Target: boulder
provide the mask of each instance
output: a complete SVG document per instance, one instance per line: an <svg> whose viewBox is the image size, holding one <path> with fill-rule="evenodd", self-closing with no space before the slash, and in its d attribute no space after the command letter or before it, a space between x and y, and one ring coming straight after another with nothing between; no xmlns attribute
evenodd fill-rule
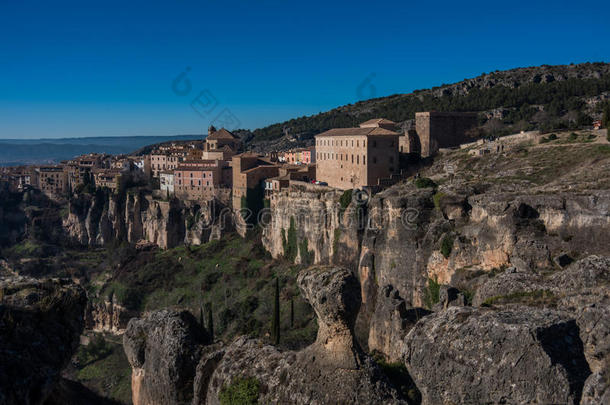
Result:
<svg viewBox="0 0 610 405"><path fill-rule="evenodd" d="M19 277L0 279L0 404L5 405L19 404L28 405L43 404L60 381L60 373L68 364L72 355L79 343L79 337L83 329L86 298L84 290L67 280L55 279L37 280Z"/></svg>
<svg viewBox="0 0 610 405"><path fill-rule="evenodd" d="M453 307L431 315L418 322L405 339L405 364L421 393L423 404L490 403L549 403L576 404L580 400L585 381L591 373L583 352L583 345L575 319L554 310L523 307L502 311L496 311L483 308Z"/></svg>
<svg viewBox="0 0 610 405"><path fill-rule="evenodd" d="M124 349L132 369L132 400L134 405L181 405L190 404L193 397L193 382L203 346L209 339L206 332L189 312L185 311L180 312L164 310L154 312L143 318L133 318L129 322L123 338Z"/></svg>

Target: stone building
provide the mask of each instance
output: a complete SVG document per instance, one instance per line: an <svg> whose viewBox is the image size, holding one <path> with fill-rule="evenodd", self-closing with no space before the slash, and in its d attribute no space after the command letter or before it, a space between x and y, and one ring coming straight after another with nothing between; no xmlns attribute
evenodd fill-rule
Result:
<svg viewBox="0 0 610 405"><path fill-rule="evenodd" d="M234 156L232 160L233 183L232 206L235 211L240 210L242 205L242 197L247 198L250 191L262 186L261 185L264 179L279 176L279 165L264 157L253 153L245 153Z"/></svg>
<svg viewBox="0 0 610 405"><path fill-rule="evenodd" d="M42 166L35 169L38 180L38 188L45 194L50 197L58 197L64 194L68 191L68 181L67 174L61 166Z"/></svg>
<svg viewBox="0 0 610 405"><path fill-rule="evenodd" d="M478 125L478 120L477 113L461 112L417 112L415 115L415 134L407 132L401 139L402 153L420 153L422 157L427 157L433 155L441 148L456 147L471 140L467 132Z"/></svg>
<svg viewBox="0 0 610 405"><path fill-rule="evenodd" d="M173 171L161 171L159 175L159 179L160 189L164 195L174 195L175 191L175 187L174 185L175 179L175 175Z"/></svg>
<svg viewBox="0 0 610 405"><path fill-rule="evenodd" d="M351 189L378 185L381 179L388 178L399 171L398 146L399 137L398 133L375 124L389 125L386 120L378 119L365 122L358 128L336 128L322 133L316 136L316 180L326 182L329 186L341 189Z"/></svg>
<svg viewBox="0 0 610 405"><path fill-rule="evenodd" d="M223 186L222 180L223 178L223 170L227 165L227 161L217 160L213 161L207 160L202 160L198 161L188 161L182 162L174 172L174 192L176 197L191 200L205 201L214 199L217 193L219 188Z"/></svg>
<svg viewBox="0 0 610 405"><path fill-rule="evenodd" d="M210 126L208 130L208 135L205 140L203 146L203 159L211 159L227 160L232 158L241 148L241 142L240 138L224 128L217 130L214 126Z"/></svg>
<svg viewBox="0 0 610 405"><path fill-rule="evenodd" d="M92 173L94 178L94 183L96 187L101 188L107 188L113 192L117 191L122 172L122 169L116 168L114 169L93 169Z"/></svg>

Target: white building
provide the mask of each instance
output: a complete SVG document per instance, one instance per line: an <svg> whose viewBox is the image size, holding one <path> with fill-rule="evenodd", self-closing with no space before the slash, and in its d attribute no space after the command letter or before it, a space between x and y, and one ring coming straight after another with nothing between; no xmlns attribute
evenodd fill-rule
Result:
<svg viewBox="0 0 610 405"><path fill-rule="evenodd" d="M159 173L160 183L160 188L163 193L173 195L174 193L174 175L173 171L162 171Z"/></svg>

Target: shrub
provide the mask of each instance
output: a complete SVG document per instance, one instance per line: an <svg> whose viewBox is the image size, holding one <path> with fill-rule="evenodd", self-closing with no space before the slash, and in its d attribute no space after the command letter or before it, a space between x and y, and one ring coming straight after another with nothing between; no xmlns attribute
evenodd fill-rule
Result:
<svg viewBox="0 0 610 405"><path fill-rule="evenodd" d="M551 141L558 139L557 135L553 133L548 136L548 140Z"/></svg>
<svg viewBox="0 0 610 405"><path fill-rule="evenodd" d="M420 177L415 180L415 184L417 188L436 188L437 184L431 179L426 177Z"/></svg>
<svg viewBox="0 0 610 405"><path fill-rule="evenodd" d="M442 240L441 243L440 251L445 258L447 258L450 256L452 249L454 240L452 236L448 235L445 235Z"/></svg>
<svg viewBox="0 0 610 405"><path fill-rule="evenodd" d="M291 217L290 222L290 226L287 233L284 246L284 256L288 261L294 262L298 252L296 228L294 217Z"/></svg>
<svg viewBox="0 0 610 405"><path fill-rule="evenodd" d="M442 199L445 195L445 194L441 192L438 192L434 194L433 199L434 205L436 209L440 209L440 204Z"/></svg>
<svg viewBox="0 0 610 405"><path fill-rule="evenodd" d="M340 203L340 207L339 211L341 216L349 205L352 199L352 191L351 189L349 190L345 190L343 194L341 196L339 201Z"/></svg>
<svg viewBox="0 0 610 405"><path fill-rule="evenodd" d="M438 283L437 279L428 278L428 285L425 291L424 296L424 301L427 308L431 309L434 305L438 303L440 299L440 283Z"/></svg>
<svg viewBox="0 0 610 405"><path fill-rule="evenodd" d="M258 399L260 391L260 382L256 379L252 377L238 377L233 379L230 385L221 389L219 397L220 403L222 405L243 405L258 404Z"/></svg>
<svg viewBox="0 0 610 405"><path fill-rule="evenodd" d="M569 138L567 138L571 141L575 141L578 137L578 133L577 135L575 132L572 132L569 136Z"/></svg>

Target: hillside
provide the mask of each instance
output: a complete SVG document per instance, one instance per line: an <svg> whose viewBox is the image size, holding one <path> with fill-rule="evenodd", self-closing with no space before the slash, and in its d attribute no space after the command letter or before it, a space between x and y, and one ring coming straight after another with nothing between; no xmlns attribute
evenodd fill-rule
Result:
<svg viewBox="0 0 610 405"><path fill-rule="evenodd" d="M532 129L551 130L580 128L590 126L592 120L601 118L602 101L610 99L610 63L584 63L569 65L529 67L488 73L453 84L446 84L430 89L417 90L412 93L395 95L363 101L336 108L326 112L306 117L301 117L255 130L249 144L252 149L287 148L308 144L315 134L334 127L349 127L374 117L385 117L406 126L417 111L435 110L440 111L481 111L481 126L489 132L500 134Z"/></svg>

